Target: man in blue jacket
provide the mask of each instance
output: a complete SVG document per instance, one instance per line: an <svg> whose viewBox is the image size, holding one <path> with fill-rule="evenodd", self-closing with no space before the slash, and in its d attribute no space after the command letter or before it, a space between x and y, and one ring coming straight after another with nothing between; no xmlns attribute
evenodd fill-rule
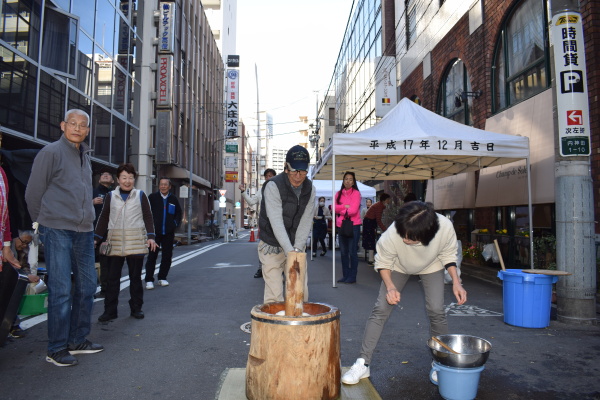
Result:
<svg viewBox="0 0 600 400"><path fill-rule="evenodd" d="M159 191L151 194L148 197L153 215L156 238L155 240L162 251L162 256L158 276L158 286L168 286L169 282L166 279L170 269L172 258L175 230L181 224L182 212L179 202L176 196L170 193L171 187L171 183L169 179L164 177L159 179ZM159 248L154 251L150 251L148 257L146 264L146 273L145 278L147 290L154 289L154 274Z"/></svg>

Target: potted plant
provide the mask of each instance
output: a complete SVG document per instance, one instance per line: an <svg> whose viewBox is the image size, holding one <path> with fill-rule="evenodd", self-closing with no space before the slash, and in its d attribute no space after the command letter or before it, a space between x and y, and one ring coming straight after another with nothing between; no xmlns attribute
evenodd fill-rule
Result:
<svg viewBox="0 0 600 400"><path fill-rule="evenodd" d="M462 250L463 262L464 262L476 265L484 265L486 264L485 260L482 255L482 253L475 243L466 243Z"/></svg>

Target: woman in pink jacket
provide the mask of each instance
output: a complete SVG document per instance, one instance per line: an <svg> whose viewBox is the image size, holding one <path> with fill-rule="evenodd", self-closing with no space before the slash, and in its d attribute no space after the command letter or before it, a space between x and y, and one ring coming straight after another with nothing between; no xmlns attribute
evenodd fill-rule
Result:
<svg viewBox="0 0 600 400"><path fill-rule="evenodd" d="M339 236L342 264L343 278L336 281L341 283L352 284L356 283L357 270L358 266L358 243L360 235L360 227L361 223L360 212L361 195L356 183L355 174L352 172L345 172L341 189L336 193L335 200L336 227L340 228L346 215L353 221L353 236L349 237Z"/></svg>

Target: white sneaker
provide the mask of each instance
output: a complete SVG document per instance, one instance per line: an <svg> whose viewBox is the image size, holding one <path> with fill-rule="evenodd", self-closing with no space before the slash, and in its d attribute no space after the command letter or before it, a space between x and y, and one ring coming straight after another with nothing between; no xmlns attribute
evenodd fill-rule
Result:
<svg viewBox="0 0 600 400"><path fill-rule="evenodd" d="M169 286L169 282L166 280L158 280L158 286Z"/></svg>
<svg viewBox="0 0 600 400"><path fill-rule="evenodd" d="M144 287L148 290L150 290L154 289L154 285L153 282L146 282L146 286Z"/></svg>
<svg viewBox="0 0 600 400"><path fill-rule="evenodd" d="M370 370L369 366L364 366L365 360L362 358L358 358L352 367L344 374L342 378L342 383L350 385L357 384L361 379L370 377Z"/></svg>

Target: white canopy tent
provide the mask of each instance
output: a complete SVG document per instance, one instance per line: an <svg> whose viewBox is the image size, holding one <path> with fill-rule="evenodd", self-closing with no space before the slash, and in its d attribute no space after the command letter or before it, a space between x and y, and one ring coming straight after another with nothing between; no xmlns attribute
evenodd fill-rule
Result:
<svg viewBox="0 0 600 400"><path fill-rule="evenodd" d="M330 144L326 149L312 176L313 181L322 179L331 180L336 176L336 171L353 171L357 180L419 180L441 178L526 159L527 163L527 171L530 171L529 158L529 139L525 137L490 132L461 124L434 113L404 98L375 126L356 133L335 133ZM528 186L531 266L533 269L533 238L530 173L527 174ZM335 288L335 251L333 265L333 284Z"/></svg>

